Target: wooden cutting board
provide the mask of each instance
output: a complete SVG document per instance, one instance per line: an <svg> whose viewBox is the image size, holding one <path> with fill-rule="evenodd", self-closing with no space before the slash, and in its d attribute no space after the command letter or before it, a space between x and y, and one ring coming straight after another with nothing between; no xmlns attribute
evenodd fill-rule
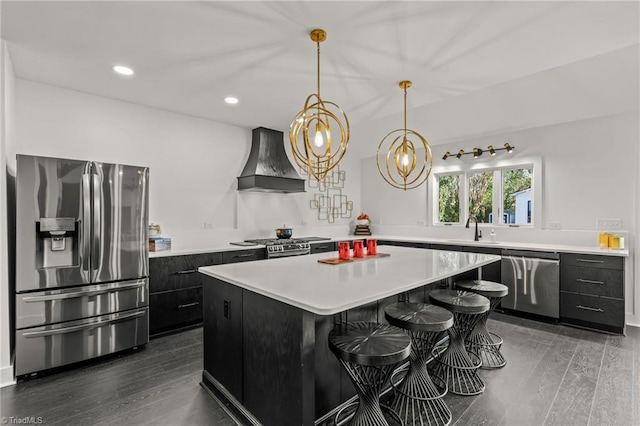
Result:
<svg viewBox="0 0 640 426"><path fill-rule="evenodd" d="M372 259L385 257L389 257L391 255L387 253L378 253L374 255L368 255L358 258L353 257L347 260L342 260L338 258L333 258L319 259L318 262L321 263L334 265L353 262L362 261Z"/></svg>

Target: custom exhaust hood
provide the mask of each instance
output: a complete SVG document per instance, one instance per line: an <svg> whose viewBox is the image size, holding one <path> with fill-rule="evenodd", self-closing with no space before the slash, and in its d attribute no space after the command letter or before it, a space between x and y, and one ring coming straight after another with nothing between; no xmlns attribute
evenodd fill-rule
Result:
<svg viewBox="0 0 640 426"><path fill-rule="evenodd" d="M301 178L287 156L284 146L284 136L282 132L261 127L252 130L252 145L247 162L241 174L238 178L238 190L250 191L290 193L305 192L305 180Z"/></svg>

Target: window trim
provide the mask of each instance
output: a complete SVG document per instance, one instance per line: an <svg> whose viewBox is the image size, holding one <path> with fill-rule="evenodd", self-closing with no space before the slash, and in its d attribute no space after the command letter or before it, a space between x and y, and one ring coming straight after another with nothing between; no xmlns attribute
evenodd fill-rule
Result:
<svg viewBox="0 0 640 426"><path fill-rule="evenodd" d="M493 216L499 218L498 223L479 223L479 227L543 229L543 200L542 193L543 171L543 163L541 157L521 157L519 158L509 158L490 163L484 162L479 162L472 164L465 163L446 166L434 167L427 185L427 201L432 206L427 206L428 222L431 226L438 227L452 226L457 227L463 227L468 217L468 174L494 170L494 180L493 205L500 205L500 213ZM507 169L527 168L531 167L533 171L533 178L531 183L533 207L531 214L531 224L511 224L503 223L502 213L503 209L502 194L503 188L502 175L501 171ZM461 222L438 222L439 214L438 210L439 206L438 202L439 192L437 177L441 175L450 175L454 174L463 174L459 204L461 209L460 216ZM500 178L496 180L495 171L499 172ZM500 185L497 191L495 185Z"/></svg>

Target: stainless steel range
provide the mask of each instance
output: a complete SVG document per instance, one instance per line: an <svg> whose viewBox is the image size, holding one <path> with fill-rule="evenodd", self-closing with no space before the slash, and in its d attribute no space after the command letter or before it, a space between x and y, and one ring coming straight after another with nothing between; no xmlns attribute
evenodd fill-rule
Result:
<svg viewBox="0 0 640 426"><path fill-rule="evenodd" d="M264 239L244 240L248 243L258 244L266 246L267 254L267 258L273 258L302 255L310 254L310 245L309 240L301 238L285 239L279 239Z"/></svg>

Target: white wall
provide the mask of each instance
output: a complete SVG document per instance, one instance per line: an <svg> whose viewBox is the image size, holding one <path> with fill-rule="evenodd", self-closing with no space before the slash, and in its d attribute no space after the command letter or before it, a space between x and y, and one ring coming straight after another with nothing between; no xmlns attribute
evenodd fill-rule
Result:
<svg viewBox="0 0 640 426"><path fill-rule="evenodd" d="M333 226L318 220L314 211L308 208L312 193L284 194L237 192L236 178L242 170L248 156L252 130L72 91L38 83L16 79L16 142L7 146L7 157L11 168L15 166L15 153L93 160L150 166L150 221L161 224L164 236L172 237L172 248L179 250L208 248L251 237L273 237L275 228L285 224L294 228L294 235L301 236L320 232L324 234L346 231L350 220L340 220ZM352 165L357 168L350 172L345 191L350 199L359 200L359 164L357 160ZM204 222L213 224L213 229L205 229Z"/></svg>
<svg viewBox="0 0 640 426"><path fill-rule="evenodd" d="M467 155L462 161L452 157L445 161L441 158L447 150L455 154L460 148L469 151L474 147L501 146L506 141L516 148L510 160L538 158L542 167L542 208L534 229L496 228L498 240L583 245L597 245L596 218L620 219L632 254L627 260L626 293L627 322L640 325L640 292L635 273L635 238L639 221L637 164L640 122L638 117L639 97L638 45L631 47L428 106L411 110L408 116L408 126L434 142L434 170L451 167L470 168L479 161L491 165L499 165L508 155L502 151L493 159L486 155L475 161ZM454 227L431 226L429 211L431 206L426 187L404 193L388 186L378 175L374 156L376 144L370 143L370 152L362 156L362 205L371 216L378 233L416 235L449 238L467 238L470 231L461 226ZM401 123L401 117L391 117L378 123L370 123L358 133L360 140L377 140ZM553 231L546 229L548 222L560 222L562 230Z"/></svg>
<svg viewBox="0 0 640 426"><path fill-rule="evenodd" d="M0 40L0 178L0 229L0 387L5 386L14 382L10 340L11 342L9 321L10 315L9 307L10 293L9 289L8 256L7 201L6 157L5 152L6 146L13 137L14 99L14 75L10 57L4 40Z"/></svg>

